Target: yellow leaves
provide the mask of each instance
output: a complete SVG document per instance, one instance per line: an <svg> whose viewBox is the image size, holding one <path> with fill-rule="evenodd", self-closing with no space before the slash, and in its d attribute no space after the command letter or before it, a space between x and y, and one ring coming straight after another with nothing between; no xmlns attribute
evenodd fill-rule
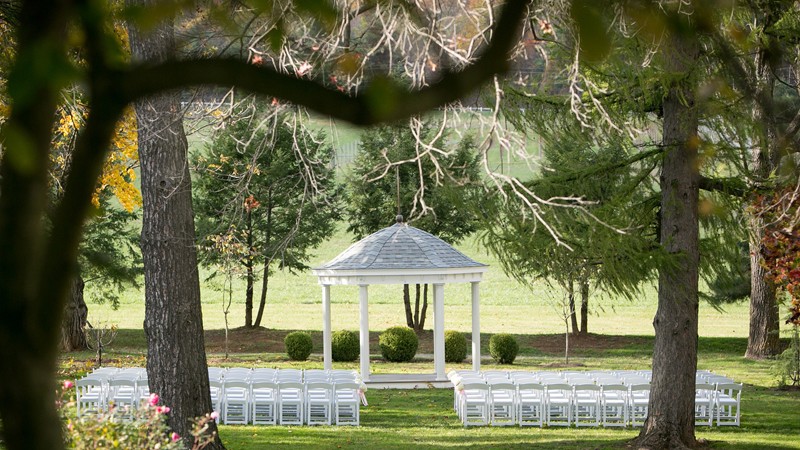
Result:
<svg viewBox="0 0 800 450"><path fill-rule="evenodd" d="M132 109L128 108L124 114L122 120L118 123L116 133L112 141L112 150L105 162L99 185L93 197L93 203L99 207L99 194L107 188L117 198L123 208L130 212L142 204L141 193L134 183L137 175L133 169L138 163L137 128L135 116Z"/></svg>

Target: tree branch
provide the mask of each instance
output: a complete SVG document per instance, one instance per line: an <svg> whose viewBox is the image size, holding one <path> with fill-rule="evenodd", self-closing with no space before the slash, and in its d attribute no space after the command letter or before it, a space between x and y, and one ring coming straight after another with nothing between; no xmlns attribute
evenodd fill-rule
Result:
<svg viewBox="0 0 800 450"><path fill-rule="evenodd" d="M712 178L701 176L699 182L699 188L703 190L720 192L737 197L745 197L755 190L750 188L740 179L736 177L722 178Z"/></svg>
<svg viewBox="0 0 800 450"><path fill-rule="evenodd" d="M258 67L238 60L219 58L173 61L150 66L143 65L118 73L121 94L127 102L170 89L195 85L231 85L230 80L236 80L236 86L264 95L281 98L323 114L359 125L368 125L399 120L448 104L468 94L497 74L507 70L510 51L519 38L519 30L530 0L508 0L494 30L494 37L485 51L475 62L459 72L445 72L441 79L430 86L412 92L386 79L376 79L358 95L351 96L307 79L299 78L264 67Z"/></svg>

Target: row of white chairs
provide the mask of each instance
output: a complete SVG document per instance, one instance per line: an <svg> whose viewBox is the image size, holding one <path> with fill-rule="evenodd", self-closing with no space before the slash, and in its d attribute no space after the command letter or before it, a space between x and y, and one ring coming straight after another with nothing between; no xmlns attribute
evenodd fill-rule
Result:
<svg viewBox="0 0 800 450"><path fill-rule="evenodd" d="M208 371L212 408L219 413L221 420L227 424L295 424L360 425L360 403L366 404L365 387L357 372L345 370L321 370L225 368L210 367ZM113 406L123 419L131 417L133 409L149 400L150 393L146 370L142 368L123 368L98 368L86 377L75 381L77 415L107 411Z"/></svg>
<svg viewBox="0 0 800 450"><path fill-rule="evenodd" d="M488 425L497 426L517 425L522 426L597 426L612 427L641 426L647 417L649 400L650 385L648 381L638 382L632 381L647 378L642 374L616 374L595 371L593 375L579 374L490 371L486 372L451 371L448 375L454 386L454 408L464 426ZM715 383L696 383L695 416L697 425L740 425L740 406L742 386L724 377Z"/></svg>
<svg viewBox="0 0 800 450"><path fill-rule="evenodd" d="M78 416L84 413L108 411L112 406L117 407L121 417L130 417L132 409L148 399L150 394L148 380L146 371L141 368L129 368L123 369L107 367L97 369L88 375L75 381L76 391L76 407Z"/></svg>
<svg viewBox="0 0 800 450"><path fill-rule="evenodd" d="M215 381L210 381L213 409L219 412L222 422L226 424L283 425L351 425L358 426L360 422L360 406L364 397L362 384L354 380L348 381L291 381L235 380Z"/></svg>

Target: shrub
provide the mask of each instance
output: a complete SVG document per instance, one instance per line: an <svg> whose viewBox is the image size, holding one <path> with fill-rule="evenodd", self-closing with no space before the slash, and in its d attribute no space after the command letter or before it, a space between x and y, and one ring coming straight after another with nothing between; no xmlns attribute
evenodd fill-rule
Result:
<svg viewBox="0 0 800 450"><path fill-rule="evenodd" d="M492 336L489 342L489 350L492 357L498 364L512 364L518 353L519 347L514 337L509 334L500 333Z"/></svg>
<svg viewBox="0 0 800 450"><path fill-rule="evenodd" d="M407 327L400 326L390 328L380 335L379 342L383 358L392 362L408 362L415 356L418 346L418 339L414 331Z"/></svg>
<svg viewBox="0 0 800 450"><path fill-rule="evenodd" d="M449 363L459 363L463 362L467 354L467 340L463 333L453 330L447 330L444 335L445 349L445 361Z"/></svg>
<svg viewBox="0 0 800 450"><path fill-rule="evenodd" d="M148 402L142 402L138 408L115 408L95 414L84 414L79 417L75 417L75 401L65 401L65 395L72 395L65 390L73 387L65 383L65 389L57 403L64 426L64 439L67 448L79 450L113 447L136 449L146 449L179 450L186 449L186 442L194 449L202 449L213 442L216 432L208 433L208 422L218 419L217 413L206 414L193 420L191 436L182 437L171 431L167 424L169 407L158 405L159 397L152 393ZM125 419L120 418L122 414L130 415Z"/></svg>
<svg viewBox="0 0 800 450"><path fill-rule="evenodd" d="M312 340L309 334L301 331L298 331L287 334L284 340L286 351L290 359L297 361L303 361L308 359L312 349Z"/></svg>
<svg viewBox="0 0 800 450"><path fill-rule="evenodd" d="M797 326L794 326L792 335L789 347L779 356L775 362L775 372L778 378L778 383L780 387L796 386L800 385L800 334Z"/></svg>
<svg viewBox="0 0 800 450"><path fill-rule="evenodd" d="M333 361L342 362L347 362L354 361L358 358L360 351L360 345L358 333L348 330L340 330L342 331L337 331L332 334L332 357Z"/></svg>

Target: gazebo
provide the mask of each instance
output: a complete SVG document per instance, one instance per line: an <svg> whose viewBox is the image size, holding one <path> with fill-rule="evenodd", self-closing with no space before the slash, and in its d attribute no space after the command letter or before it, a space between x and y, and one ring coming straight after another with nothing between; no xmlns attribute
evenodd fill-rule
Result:
<svg viewBox="0 0 800 450"><path fill-rule="evenodd" d="M332 285L359 285L360 337L360 367L362 378L366 381L370 380L368 300L368 286L375 284L431 284L433 289L434 335L434 364L436 381L446 380L444 353L444 285L448 283L471 283L472 327L472 361L474 370L480 370L480 339L479 284L488 266L471 259L437 237L404 223L402 216L398 216L395 224L370 235L355 243L328 263L312 270L322 287L324 369L332 369L331 334L331 302L330 289Z"/></svg>

